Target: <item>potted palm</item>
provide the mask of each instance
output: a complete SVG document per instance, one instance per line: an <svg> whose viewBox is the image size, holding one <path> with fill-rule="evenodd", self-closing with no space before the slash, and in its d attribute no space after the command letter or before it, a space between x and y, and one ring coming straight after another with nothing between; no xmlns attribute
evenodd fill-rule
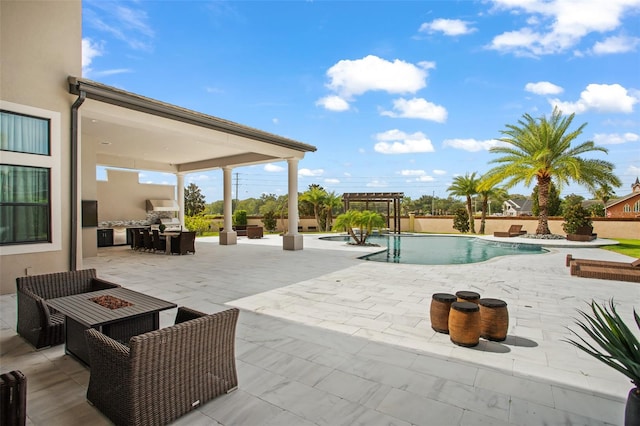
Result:
<svg viewBox="0 0 640 426"><path fill-rule="evenodd" d="M637 336L630 330L616 311L612 298L608 307L598 305L593 299L590 305L593 314L588 314L578 309L585 321L576 320L576 323L600 348L588 342L574 330L570 330L577 339L567 339L566 341L620 372L629 378L634 385L628 395L625 411L625 426L640 425L640 343ZM636 324L640 331L640 317L634 309L633 313Z"/></svg>

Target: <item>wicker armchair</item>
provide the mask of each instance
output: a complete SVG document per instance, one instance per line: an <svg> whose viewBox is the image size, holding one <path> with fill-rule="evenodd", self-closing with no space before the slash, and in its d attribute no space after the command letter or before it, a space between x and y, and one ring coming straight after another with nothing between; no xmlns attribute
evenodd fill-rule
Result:
<svg viewBox="0 0 640 426"><path fill-rule="evenodd" d="M180 232L179 236L173 236L171 242L171 253L184 255L190 252L195 254L195 240L196 232Z"/></svg>
<svg viewBox="0 0 640 426"><path fill-rule="evenodd" d="M85 331L89 350L91 372L87 395L88 401L117 425L150 425L167 424L213 398L236 389L238 384L235 360L235 332L239 311L235 308L209 315L182 307L177 310L176 325L132 337L127 347L94 329Z"/></svg>
<svg viewBox="0 0 640 426"><path fill-rule="evenodd" d="M120 285L96 278L96 269L82 270L21 277L16 278L17 292L17 332L37 349L64 343L64 315L47 306L46 300L76 294L119 287Z"/></svg>

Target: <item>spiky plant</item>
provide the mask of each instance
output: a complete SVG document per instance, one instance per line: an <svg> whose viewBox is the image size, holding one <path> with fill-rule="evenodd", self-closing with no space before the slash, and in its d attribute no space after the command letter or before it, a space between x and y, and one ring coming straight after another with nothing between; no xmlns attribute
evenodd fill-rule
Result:
<svg viewBox="0 0 640 426"><path fill-rule="evenodd" d="M585 320L576 320L576 324L601 347L599 348L588 342L574 330L570 330L579 340L570 339L564 340L580 349L630 378L636 389L637 394L640 389L640 344L638 340L616 311L613 299L609 300L609 307L601 306L592 300L590 304L593 315L587 313L581 310L577 310ZM633 312L636 324L640 330L640 317L634 308Z"/></svg>

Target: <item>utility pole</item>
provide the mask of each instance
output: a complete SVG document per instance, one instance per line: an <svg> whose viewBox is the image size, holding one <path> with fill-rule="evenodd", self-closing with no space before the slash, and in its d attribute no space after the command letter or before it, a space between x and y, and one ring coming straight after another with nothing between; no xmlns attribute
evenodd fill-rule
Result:
<svg viewBox="0 0 640 426"><path fill-rule="evenodd" d="M431 208L432 216L436 215L435 214L434 204L435 196L435 191L432 191L432 210Z"/></svg>
<svg viewBox="0 0 640 426"><path fill-rule="evenodd" d="M235 181L236 179L235 186L235 206L232 210L232 213L237 208L238 202L238 192L239 178L239 174L237 171L235 174Z"/></svg>

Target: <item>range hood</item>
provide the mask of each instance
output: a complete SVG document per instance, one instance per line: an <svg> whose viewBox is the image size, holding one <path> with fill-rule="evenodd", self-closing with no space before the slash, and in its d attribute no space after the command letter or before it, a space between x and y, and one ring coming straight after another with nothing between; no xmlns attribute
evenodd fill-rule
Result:
<svg viewBox="0 0 640 426"><path fill-rule="evenodd" d="M165 212L170 211L179 211L179 206L175 200L146 200L146 207L147 211Z"/></svg>

